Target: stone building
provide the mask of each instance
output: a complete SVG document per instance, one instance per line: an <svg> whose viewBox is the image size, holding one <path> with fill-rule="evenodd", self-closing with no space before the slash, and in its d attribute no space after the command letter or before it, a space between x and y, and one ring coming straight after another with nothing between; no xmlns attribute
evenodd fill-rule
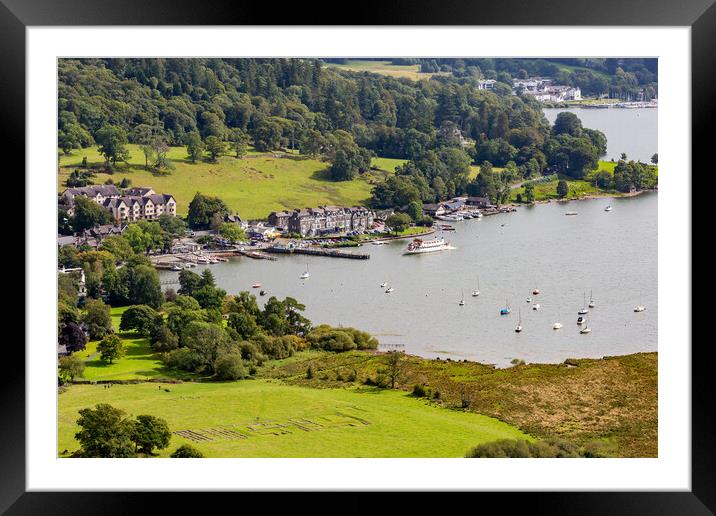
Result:
<svg viewBox="0 0 716 516"><path fill-rule="evenodd" d="M359 232L364 232L372 228L374 217L374 213L368 208L357 206L351 207L321 206L313 208L296 209L292 212L274 212L269 215L269 223L274 226L287 229L291 233L296 233L302 236L317 236L334 233L341 234L354 231Z"/></svg>
<svg viewBox="0 0 716 516"><path fill-rule="evenodd" d="M59 207L65 209L70 216L74 215L74 201L77 196L83 196L92 200L109 211L117 222L145 219L155 219L164 214L176 216L176 202L171 194L158 194L148 187L131 188L123 195L115 185L91 185L86 187L76 188L70 188L64 191L60 197Z"/></svg>

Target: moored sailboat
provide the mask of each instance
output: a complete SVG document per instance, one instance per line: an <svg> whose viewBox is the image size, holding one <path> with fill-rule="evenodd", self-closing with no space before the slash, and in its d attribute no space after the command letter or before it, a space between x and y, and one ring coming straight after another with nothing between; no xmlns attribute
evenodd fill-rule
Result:
<svg viewBox="0 0 716 516"><path fill-rule="evenodd" d="M590 310L586 308L586 291L583 295L583 305L582 309L578 310L578 315L584 315L588 313L589 311Z"/></svg>
<svg viewBox="0 0 716 516"><path fill-rule="evenodd" d="M505 307L503 307L500 311L500 315L508 315L510 312L511 314L511 309L506 299Z"/></svg>
<svg viewBox="0 0 716 516"><path fill-rule="evenodd" d="M480 295L479 284L479 278L478 276L477 282L477 286L476 290L473 290L472 295L472 297L476 297Z"/></svg>
<svg viewBox="0 0 716 516"><path fill-rule="evenodd" d="M520 333L523 329L521 322L521 308L519 311L519 315L518 324L515 329L515 332Z"/></svg>
<svg viewBox="0 0 716 516"><path fill-rule="evenodd" d="M556 330L561 329L563 325L559 322L558 321L553 324L553 329ZM558 314L558 320L561 318L559 312Z"/></svg>
<svg viewBox="0 0 716 516"><path fill-rule="evenodd" d="M585 318L584 325L584 327L580 329L580 334L587 334L591 332L591 327L590 329L587 322Z"/></svg>
<svg viewBox="0 0 716 516"><path fill-rule="evenodd" d="M635 307L633 311L636 312L642 312L646 310L646 308L642 303L642 294L640 290L639 299L639 304Z"/></svg>

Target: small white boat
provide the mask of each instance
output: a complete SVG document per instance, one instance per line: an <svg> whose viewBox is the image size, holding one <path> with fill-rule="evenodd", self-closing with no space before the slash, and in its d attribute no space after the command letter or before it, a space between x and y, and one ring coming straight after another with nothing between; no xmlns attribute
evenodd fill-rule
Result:
<svg viewBox="0 0 716 516"><path fill-rule="evenodd" d="M580 329L580 334L587 334L591 332L591 328L589 328L587 320L585 319L584 323L584 327Z"/></svg>
<svg viewBox="0 0 716 516"><path fill-rule="evenodd" d="M532 291L533 296L534 295L538 295L540 292L540 290L536 288Z"/></svg>
<svg viewBox="0 0 716 516"><path fill-rule="evenodd" d="M308 279L310 276L309 269L308 271L308 266L306 263L306 268L305 272L301 274L300 279Z"/></svg>
<svg viewBox="0 0 716 516"><path fill-rule="evenodd" d="M640 300L638 305L634 308L634 312L642 312L646 310L645 306L643 304L642 306L641 297L641 292L640 294Z"/></svg>
<svg viewBox="0 0 716 516"><path fill-rule="evenodd" d="M559 322L555 322L553 325L553 329L556 330L560 329L564 326Z"/></svg>
<svg viewBox="0 0 716 516"><path fill-rule="evenodd" d="M580 316L577 319L577 324L580 325L584 324L586 319Z"/></svg>
<svg viewBox="0 0 716 516"><path fill-rule="evenodd" d="M387 282L384 282L380 284L381 289L382 288L385 288L387 286Z"/></svg>
<svg viewBox="0 0 716 516"><path fill-rule="evenodd" d="M519 312L519 317L518 324L515 329L515 332L520 333L523 329L522 325L521 324L521 309Z"/></svg>
<svg viewBox="0 0 716 516"><path fill-rule="evenodd" d="M590 300L588 306L590 308L594 308L595 306L595 302L593 299L592 291L590 291Z"/></svg>
<svg viewBox="0 0 716 516"><path fill-rule="evenodd" d="M538 303L536 303L532 305L532 309L535 310L539 310L541 307L542 306Z"/></svg>
<svg viewBox="0 0 716 516"><path fill-rule="evenodd" d="M528 297L526 300L527 303L531 303L533 301L532 297Z"/></svg>
<svg viewBox="0 0 716 516"><path fill-rule="evenodd" d="M171 267L171 270L175 271L179 271L183 270L183 268L180 264L176 264Z"/></svg>
<svg viewBox="0 0 716 516"><path fill-rule="evenodd" d="M463 219L462 215L456 214L448 214L444 215L437 216L435 217L439 220L448 221L462 221Z"/></svg>
<svg viewBox="0 0 716 516"><path fill-rule="evenodd" d="M372 245L385 245L388 243L385 241L374 241L373 240Z"/></svg>
<svg viewBox="0 0 716 516"><path fill-rule="evenodd" d="M479 277L477 280L477 289L472 291L472 297L476 297L480 295L479 284Z"/></svg>
<svg viewBox="0 0 716 516"><path fill-rule="evenodd" d="M578 215L578 212L567 212L565 215L571 216L574 215Z"/></svg>
<svg viewBox="0 0 716 516"><path fill-rule="evenodd" d="M611 205L607 205L609 206L606 206L604 210L605 212L609 212L613 210L612 209Z"/></svg>
<svg viewBox="0 0 716 516"><path fill-rule="evenodd" d="M586 293L584 293L583 302L583 308L578 311L578 315L584 315L588 313L589 313L589 309L586 308Z"/></svg>
<svg viewBox="0 0 716 516"><path fill-rule="evenodd" d="M385 293L390 293L394 291L394 288L392 287L390 287L385 290Z"/></svg>

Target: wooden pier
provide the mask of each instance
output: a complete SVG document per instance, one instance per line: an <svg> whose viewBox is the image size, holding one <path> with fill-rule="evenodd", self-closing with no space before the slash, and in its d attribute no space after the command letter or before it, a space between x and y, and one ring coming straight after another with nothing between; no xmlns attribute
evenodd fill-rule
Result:
<svg viewBox="0 0 716 516"><path fill-rule="evenodd" d="M329 257L353 259L366 260L370 258L370 255L366 253L354 253L334 249L302 248L292 247L294 248L272 246L265 249L266 252L284 254L298 254Z"/></svg>
<svg viewBox="0 0 716 516"><path fill-rule="evenodd" d="M237 251L238 254L254 259L261 259L274 261L277 259L262 252L256 251L250 251L243 250L245 251Z"/></svg>

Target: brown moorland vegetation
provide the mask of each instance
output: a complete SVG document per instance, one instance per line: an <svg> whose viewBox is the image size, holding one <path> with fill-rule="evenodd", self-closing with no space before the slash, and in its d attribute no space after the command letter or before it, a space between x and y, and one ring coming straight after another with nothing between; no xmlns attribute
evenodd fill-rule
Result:
<svg viewBox="0 0 716 516"><path fill-rule="evenodd" d="M425 391L426 402L460 410L465 409L501 419L536 437L543 438L559 438L579 444L601 441L610 455L622 457L656 457L658 453L657 412L657 372L658 356L656 352L592 359L570 359L561 364L529 364L500 369L479 363L444 360L430 360L407 355L403 356L396 388L411 392L417 384ZM388 366L388 353L356 352L335 354L312 353L303 357L299 354L288 361L269 364L260 370L260 376L280 379L287 383L319 388L345 386L346 382L377 383L383 382ZM305 378L309 365L312 371L311 378Z"/></svg>

